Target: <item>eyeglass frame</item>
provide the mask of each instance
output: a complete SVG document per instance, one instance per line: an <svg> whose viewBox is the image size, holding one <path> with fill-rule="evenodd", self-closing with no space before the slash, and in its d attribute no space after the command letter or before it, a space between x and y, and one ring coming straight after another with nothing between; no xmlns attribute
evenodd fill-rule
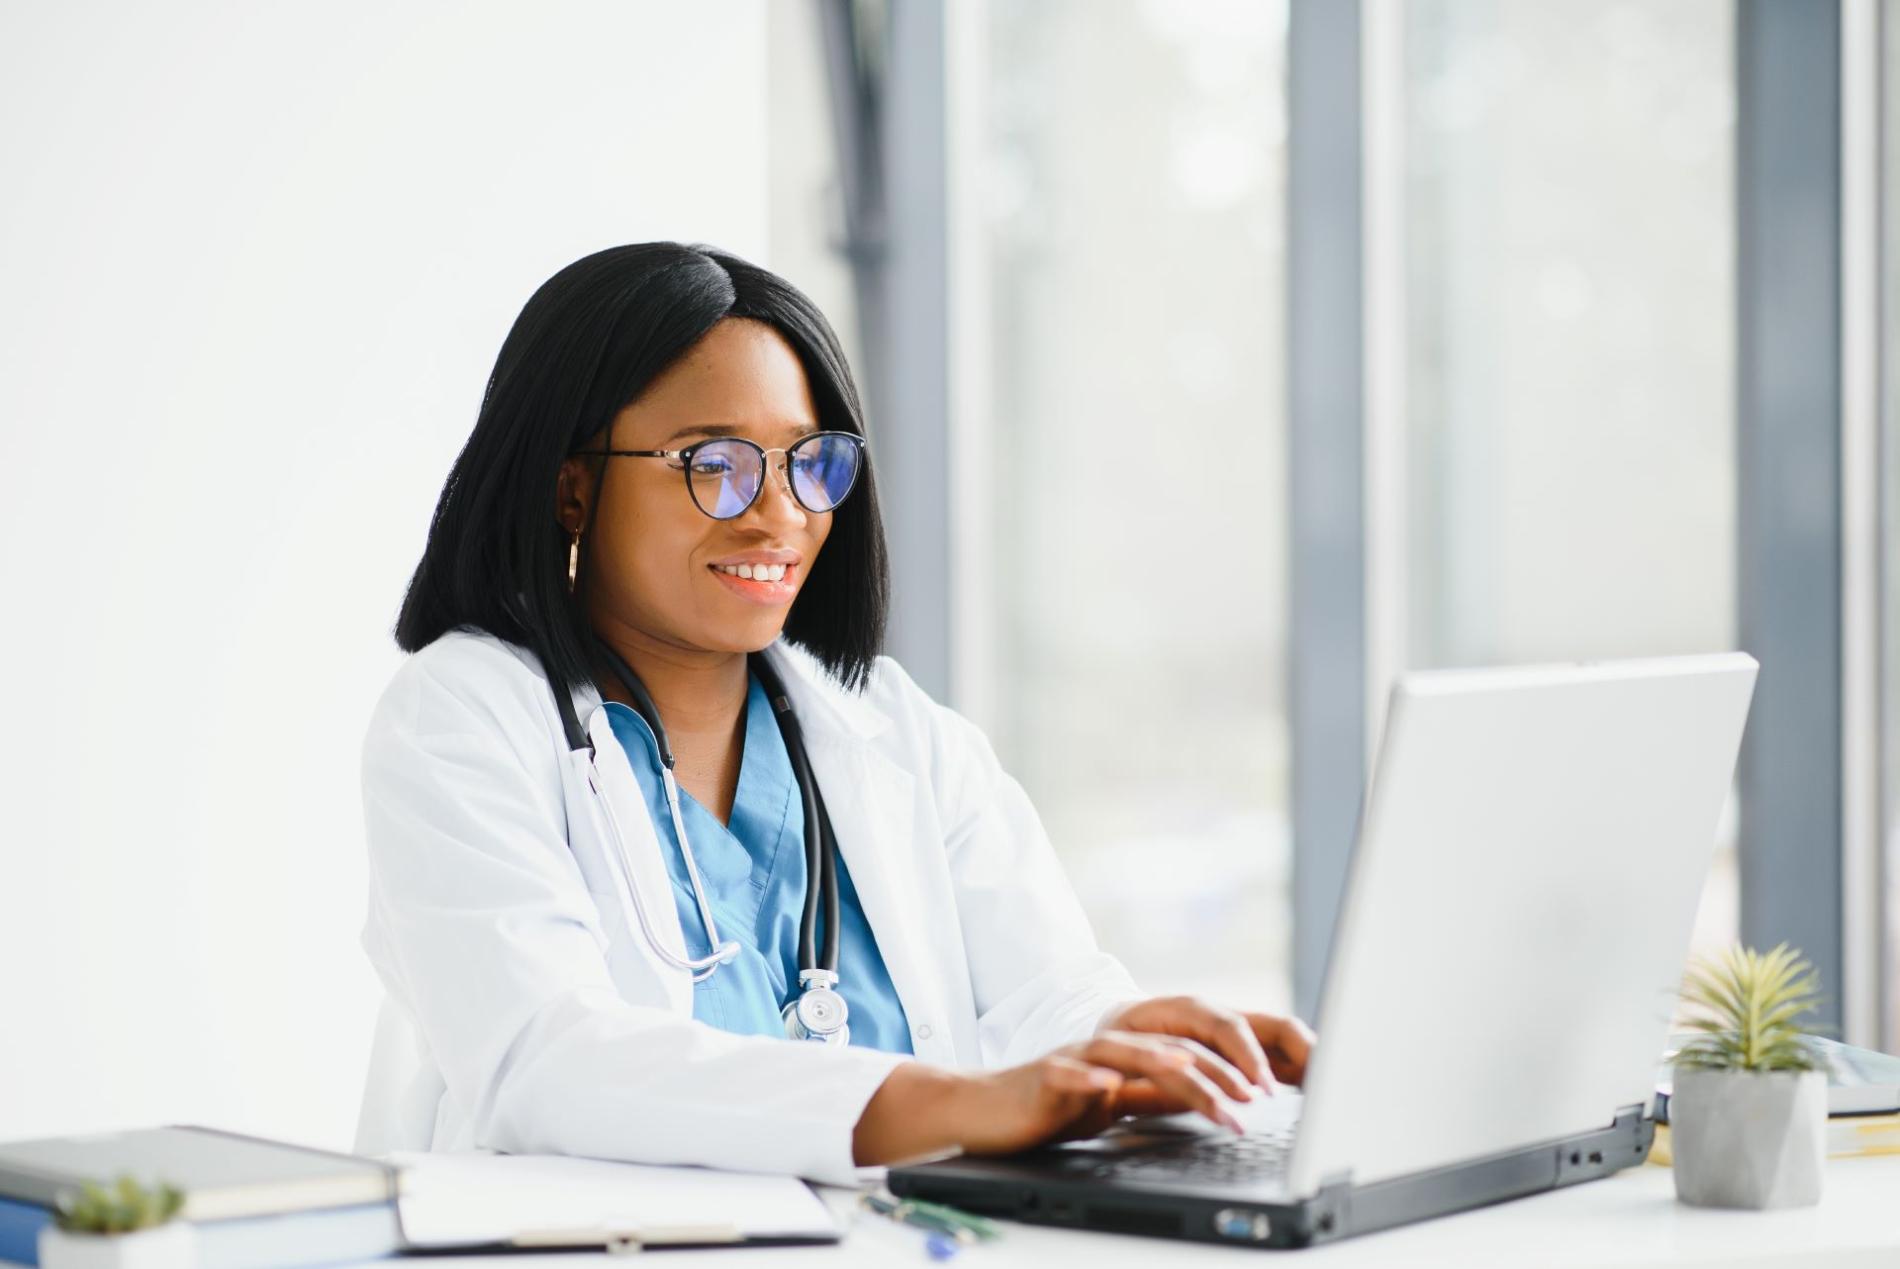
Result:
<svg viewBox="0 0 1900 1269"><path fill-rule="evenodd" d="M724 521L737 519L757 503L769 479L771 466L767 461L772 454L785 454L787 462L779 467L785 474L785 483L795 502L810 514L828 514L842 504L855 489L865 468L866 441L862 436L848 431L829 429L808 433L787 447L766 448L744 436L710 436L678 450L585 449L574 451L575 456L679 458L683 460L681 470L693 505L709 518ZM693 488L691 457L698 451L714 442L737 442L749 446L759 453L762 472L760 485L745 505L728 517L715 516L703 506ZM858 460L854 468L851 485L824 511L811 508L800 495L789 471L790 452L815 440L833 436L847 437L856 444Z"/></svg>

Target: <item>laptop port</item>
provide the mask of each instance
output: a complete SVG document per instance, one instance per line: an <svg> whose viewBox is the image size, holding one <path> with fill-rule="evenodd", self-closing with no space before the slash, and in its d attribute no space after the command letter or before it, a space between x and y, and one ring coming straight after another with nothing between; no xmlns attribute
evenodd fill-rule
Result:
<svg viewBox="0 0 1900 1269"><path fill-rule="evenodd" d="M1223 1238L1263 1243L1271 1236L1271 1222L1265 1213L1227 1208L1216 1212L1213 1219L1214 1231Z"/></svg>

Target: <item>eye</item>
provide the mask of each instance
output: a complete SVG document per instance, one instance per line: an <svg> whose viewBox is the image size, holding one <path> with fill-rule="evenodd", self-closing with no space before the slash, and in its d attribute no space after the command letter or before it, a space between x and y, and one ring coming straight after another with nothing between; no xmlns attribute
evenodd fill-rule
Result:
<svg viewBox="0 0 1900 1269"><path fill-rule="evenodd" d="M731 462L725 457L718 455L702 455L695 458L692 464L692 473L696 476L714 477L730 474L733 469Z"/></svg>

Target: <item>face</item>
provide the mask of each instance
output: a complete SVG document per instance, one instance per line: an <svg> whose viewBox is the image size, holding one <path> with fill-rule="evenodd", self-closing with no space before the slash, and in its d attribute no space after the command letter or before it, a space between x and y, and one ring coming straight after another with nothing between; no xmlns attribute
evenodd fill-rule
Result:
<svg viewBox="0 0 1900 1269"><path fill-rule="evenodd" d="M592 624L612 642L644 637L682 650L727 653L759 650L776 638L829 532L834 512L811 513L794 498L786 483L783 454L768 454L765 485L752 505L737 517L720 521L703 513L692 500L679 459L654 457L570 458L562 469L556 512L567 531L587 534L582 549ZM787 447L820 426L808 383L798 358L784 338L764 323L743 319L723 320L614 418L607 435L591 438L584 448L676 450L712 435L744 436L768 450ZM720 566L785 564L779 580L743 580ZM586 526L589 501L600 501L591 531Z"/></svg>

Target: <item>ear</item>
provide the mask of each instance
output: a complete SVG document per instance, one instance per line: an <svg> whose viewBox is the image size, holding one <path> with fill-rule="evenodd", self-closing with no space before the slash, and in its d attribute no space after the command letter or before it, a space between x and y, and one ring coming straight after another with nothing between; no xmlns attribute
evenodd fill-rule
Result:
<svg viewBox="0 0 1900 1269"><path fill-rule="evenodd" d="M597 465L585 456L576 455L566 458L558 471L555 503L556 519L570 536L585 529L597 487Z"/></svg>

